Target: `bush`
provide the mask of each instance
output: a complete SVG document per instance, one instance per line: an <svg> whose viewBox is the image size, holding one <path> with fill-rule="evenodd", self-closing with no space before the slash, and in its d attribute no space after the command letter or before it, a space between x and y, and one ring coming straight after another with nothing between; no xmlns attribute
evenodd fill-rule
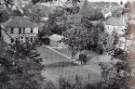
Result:
<svg viewBox="0 0 135 89"><path fill-rule="evenodd" d="M87 56L84 54L80 54L79 57L79 59L77 60L81 61L81 64L86 64L87 62Z"/></svg>
<svg viewBox="0 0 135 89"><path fill-rule="evenodd" d="M119 59L122 60L126 60L127 58L127 52L121 49L115 49L114 53L114 57Z"/></svg>
<svg viewBox="0 0 135 89"><path fill-rule="evenodd" d="M43 68L43 67L40 63L33 60L35 58L30 58L31 51L31 47L29 45L29 48L24 48L28 46L25 46L20 44L16 44L14 49L10 46L6 46L2 45L3 49L1 49L0 60L0 66L1 64L0 68L1 72L0 73L0 88L3 89L41 89L42 84L43 80L43 77L41 76L41 72ZM27 56L26 54L27 52Z"/></svg>

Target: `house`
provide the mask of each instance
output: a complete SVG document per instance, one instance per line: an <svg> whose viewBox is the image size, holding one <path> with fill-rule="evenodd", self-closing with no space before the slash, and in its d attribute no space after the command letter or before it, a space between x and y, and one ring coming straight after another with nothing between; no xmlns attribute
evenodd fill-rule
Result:
<svg viewBox="0 0 135 89"><path fill-rule="evenodd" d="M5 26L5 31L2 31L2 36L3 40L9 44L13 43L17 40L20 40L22 42L26 42L27 39L28 41L33 42L37 37L38 32L38 28L37 24L31 22L29 18L28 17L24 17L18 16L17 17L13 17L13 18L6 22L4 26Z"/></svg>
<svg viewBox="0 0 135 89"><path fill-rule="evenodd" d="M125 35L127 31L127 26L128 28L127 23L128 19L127 18L125 15L120 15L122 16L115 16L117 17L112 16L108 18L105 22L105 31L111 35L112 34L115 32L117 34L118 38L118 45L117 43L116 47L122 49L126 51L126 37L123 35Z"/></svg>
<svg viewBox="0 0 135 89"><path fill-rule="evenodd" d="M126 41L127 43L126 37L120 37L118 38L118 42L116 46L116 47L126 51L127 50L126 47Z"/></svg>
<svg viewBox="0 0 135 89"><path fill-rule="evenodd" d="M65 37L57 34L52 34L54 35L49 36L50 42L50 46L52 47L61 48L65 48L67 46L62 42L60 41Z"/></svg>
<svg viewBox="0 0 135 89"><path fill-rule="evenodd" d="M105 28L106 32L109 32L107 33L112 34L112 32L115 32L119 35L124 35L126 33L127 25L127 18L123 16L118 17L114 17L112 16L108 18L105 22Z"/></svg>

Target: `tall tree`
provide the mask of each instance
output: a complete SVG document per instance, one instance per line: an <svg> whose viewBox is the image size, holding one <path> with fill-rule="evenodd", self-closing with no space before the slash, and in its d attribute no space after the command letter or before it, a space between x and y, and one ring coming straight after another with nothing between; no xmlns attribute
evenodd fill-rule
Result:
<svg viewBox="0 0 135 89"><path fill-rule="evenodd" d="M68 29L67 27L67 29L64 33L64 34L66 37L65 41L69 46L69 47L73 53L74 55L75 53L75 52L87 49L88 50L92 50L98 53L104 53L102 52L106 51L107 47L110 48L114 46L106 46L109 44L113 45L113 42L109 42L106 38L110 39L110 35L108 35L105 31L104 24L102 22L104 19L103 14L99 11L97 11L97 10L90 7L89 6L87 2L87 0L85 0L85 1L77 16L79 17L76 19L75 20L76 20L80 19L80 23L78 20L78 23L72 23ZM73 16L73 18L68 20L74 20L75 16L73 15L72 15L69 17ZM75 22L73 21L68 21L71 22ZM68 24L67 25L68 27Z"/></svg>
<svg viewBox="0 0 135 89"><path fill-rule="evenodd" d="M14 47L9 46L7 45L3 45L4 41L3 43L1 40L0 47L2 47L0 51L3 52L0 55L1 72L0 73L0 85L1 89L23 89L21 88L28 89L41 89L43 80L43 77L41 75L41 71L43 67L40 63L40 60L35 58L37 54L36 54L31 51L31 47L29 44L29 49L27 49L28 43L26 47L18 42L17 42Z"/></svg>

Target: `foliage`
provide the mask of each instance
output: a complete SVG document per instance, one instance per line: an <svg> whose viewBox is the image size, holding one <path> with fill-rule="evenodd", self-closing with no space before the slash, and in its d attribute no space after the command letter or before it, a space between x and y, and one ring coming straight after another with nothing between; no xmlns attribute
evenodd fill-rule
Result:
<svg viewBox="0 0 135 89"><path fill-rule="evenodd" d="M0 23L2 23L8 20L10 16L9 17L9 13L5 10L1 10L0 13Z"/></svg>
<svg viewBox="0 0 135 89"><path fill-rule="evenodd" d="M104 17L101 11L100 10L90 6L88 0L85 0L83 5L82 6L80 10L80 12L86 19L93 20L104 20Z"/></svg>
<svg viewBox="0 0 135 89"><path fill-rule="evenodd" d="M78 23L72 23L76 21L73 21L75 17L76 14L70 15L70 17L74 17L71 19L67 19L67 21L68 23L68 20L71 20L72 24L66 23L66 26L67 30L62 34L67 38L64 41L65 43L69 45L69 49L71 50L73 55L78 51L85 50L92 50L99 54L101 54L105 52L107 52L112 55L114 52L112 51L117 43L116 38L117 40L117 35L118 34L114 33L111 35L105 32L105 30L103 22L104 18L103 14L99 11L96 10L92 8L89 8L88 5L87 0L85 0L84 4L81 9L80 11L81 12L77 14L78 18L76 19ZM80 19L80 23L79 21L78 19Z"/></svg>
<svg viewBox="0 0 135 89"><path fill-rule="evenodd" d="M81 61L81 64L86 64L87 62L87 56L84 54L80 54L79 57L79 59L77 60Z"/></svg>
<svg viewBox="0 0 135 89"><path fill-rule="evenodd" d="M3 5L4 3L6 7L11 8L9 7L13 6L13 2L15 1L12 0L1 0L3 1Z"/></svg>
<svg viewBox="0 0 135 89"><path fill-rule="evenodd" d="M41 0L32 0L32 3L35 4L39 2Z"/></svg>
<svg viewBox="0 0 135 89"><path fill-rule="evenodd" d="M1 0L0 2L2 6L1 10L0 11L0 23L6 22L10 17L11 16L13 12L12 8L14 5L14 1L12 0ZM17 13L18 13L18 12L17 11Z"/></svg>
<svg viewBox="0 0 135 89"><path fill-rule="evenodd" d="M0 67L1 69L0 76L1 74L0 79L1 77L0 81L0 85L1 89L23 89L21 88L26 89L41 89L42 84L43 80L42 76L41 75L41 71L43 67L40 63L40 62L35 61L38 60L34 57L31 56L34 55L30 50L32 49L28 49L23 45L19 43L17 43L13 48L10 46L9 45L7 49L7 46L3 46L2 45L3 49L1 49L0 60L1 67ZM27 43L28 48L32 48L28 45Z"/></svg>
<svg viewBox="0 0 135 89"><path fill-rule="evenodd" d="M54 12L49 14L48 26L48 30L49 30L53 33L58 34L62 34L62 33L65 29L65 22L64 22L66 18L65 19L63 8L62 10L58 8L59 9L54 10Z"/></svg>
<svg viewBox="0 0 135 89"><path fill-rule="evenodd" d="M127 52L121 49L117 48L118 49L115 49L114 53L114 57L125 61L127 58Z"/></svg>
<svg viewBox="0 0 135 89"><path fill-rule="evenodd" d="M88 82L85 83L85 85L82 81L81 83L81 77L76 75L75 82L76 83L72 83L68 80L64 78L60 78L59 81L59 87L56 87L52 82L48 82L44 85L46 85L45 89L130 89L121 83L126 82L124 80L120 80L116 79L115 82L112 83L112 85L108 85L104 84L105 83L101 81L101 82L96 83L92 84Z"/></svg>
<svg viewBox="0 0 135 89"><path fill-rule="evenodd" d="M81 22L79 26L76 26L72 25L72 27L65 31L64 34L64 36L67 38L63 41L69 45L70 49L74 51L78 51L85 50L85 49L92 50L97 52L97 50L104 50L104 47L102 46L106 46L102 43L107 42L108 42L108 41L104 39L107 35L108 37L107 33L104 32L104 27L102 23L101 22L99 23L94 24L90 21L87 22L86 20L82 22Z"/></svg>
<svg viewBox="0 0 135 89"><path fill-rule="evenodd" d="M38 22L41 20L41 17L47 17L47 16L51 10L49 12L49 8L45 6L40 5L42 6L38 5L32 5L31 3L27 5L24 9L24 13L25 15L30 17L33 21Z"/></svg>
<svg viewBox="0 0 135 89"><path fill-rule="evenodd" d="M104 63L100 65L102 69L103 82L102 80L102 82L105 87L105 89L128 89L128 83L127 85L128 81L128 77L127 72L128 72L127 68L127 64L123 63L125 62L119 63L119 62L115 64L115 65L107 63Z"/></svg>
<svg viewBox="0 0 135 89"><path fill-rule="evenodd" d="M39 2L52 2L54 0L32 0L32 3L35 4ZM72 3L80 2L80 0L72 0ZM66 0L68 1L70 0Z"/></svg>

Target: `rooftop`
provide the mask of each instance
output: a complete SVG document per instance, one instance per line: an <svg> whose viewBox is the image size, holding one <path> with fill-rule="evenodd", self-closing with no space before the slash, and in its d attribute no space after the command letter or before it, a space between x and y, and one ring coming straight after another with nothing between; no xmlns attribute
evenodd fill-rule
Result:
<svg viewBox="0 0 135 89"><path fill-rule="evenodd" d="M121 26L125 26L127 22L125 18L121 16L119 17L109 17L105 22L106 25Z"/></svg>
<svg viewBox="0 0 135 89"><path fill-rule="evenodd" d="M63 39L64 37L60 35L56 34L52 34L54 35L49 36L50 39L54 41L59 41Z"/></svg>
<svg viewBox="0 0 135 89"><path fill-rule="evenodd" d="M18 16L16 17L15 17L11 19L6 23L6 27L33 27L37 25L29 20L31 19L27 17Z"/></svg>

